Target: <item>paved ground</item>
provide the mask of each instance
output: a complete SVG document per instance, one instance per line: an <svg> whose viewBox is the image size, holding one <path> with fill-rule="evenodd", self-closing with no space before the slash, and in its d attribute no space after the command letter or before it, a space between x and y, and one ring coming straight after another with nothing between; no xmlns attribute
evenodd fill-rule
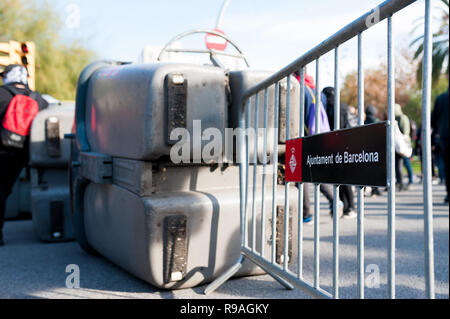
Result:
<svg viewBox="0 0 450 319"><path fill-rule="evenodd" d="M204 287L174 291L160 291L122 270L101 257L93 257L83 252L75 242L56 244L43 244L37 241L33 234L31 221L6 222L5 230L6 246L0 249L0 298L139 298L158 299L187 298L191 299L210 298L214 299L235 298L310 298L299 290L289 291L284 290L268 276L261 276L230 280L214 293L206 297L202 294ZM424 246L422 196L421 185L415 185L411 190L398 194L397 221L397 298L425 298L424 265ZM375 265L380 271L380 288L366 288L366 298L387 298L386 253L386 227L387 223L386 206L387 200L385 196L374 198L366 198L366 211L365 258L366 266ZM436 291L436 298L449 298L449 206L443 204L445 191L443 186L434 186L434 228ZM342 220L341 225L340 250L341 298L356 298L356 220ZM332 221L328 214L327 204L323 203L324 208L321 219L321 286L329 292L332 282ZM304 273L307 280L312 281L313 269L313 226L306 226L305 237L305 256ZM81 275L81 289L65 289L66 266L70 264L79 264Z"/></svg>

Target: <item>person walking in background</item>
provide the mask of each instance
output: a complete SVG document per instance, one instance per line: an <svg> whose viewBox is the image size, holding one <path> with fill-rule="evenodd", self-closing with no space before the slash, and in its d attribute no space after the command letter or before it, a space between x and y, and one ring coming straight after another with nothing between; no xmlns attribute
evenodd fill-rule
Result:
<svg viewBox="0 0 450 319"><path fill-rule="evenodd" d="M366 125L378 123L380 121L377 116L378 112L378 110L375 106L371 105L368 105L365 111L366 117L364 124ZM371 191L370 197L371 196L380 196L382 195L378 188L377 187L373 187Z"/></svg>
<svg viewBox="0 0 450 319"><path fill-rule="evenodd" d="M409 190L411 185L413 184L414 177L413 170L411 162L411 158L407 157L403 157L403 166L406 168L408 176L408 185L407 183L404 187L405 190Z"/></svg>
<svg viewBox="0 0 450 319"><path fill-rule="evenodd" d="M3 86L0 86L0 122L2 123L0 127L1 134L0 147L0 246L4 245L2 229L5 210L6 201L10 193L15 182L23 168L28 164L29 154L29 138L28 134L23 136L11 130L12 126L28 127L28 132L31 125L33 111L38 112L48 107L48 103L41 97L39 93L31 91L28 86L28 75L27 71L23 66L17 65L8 65L0 75L3 79ZM18 124L18 120L23 121Z"/></svg>
<svg viewBox="0 0 450 319"><path fill-rule="evenodd" d="M330 119L328 113L326 109L327 97L322 91L320 95L320 100L318 103L315 98L315 92L316 88L312 77L306 74L305 79L305 86L306 90L305 97L305 127L308 135L315 135L315 119L316 107L320 107L319 111L320 117L319 121L320 123L320 133L327 132L331 131L330 123ZM330 215L333 215L333 194L331 189L329 186L321 184L320 187L320 192L325 196L329 203L330 211ZM346 205L340 200L338 204L338 209L342 209ZM346 216L344 212L344 217L352 216L354 215L350 215Z"/></svg>
<svg viewBox="0 0 450 319"><path fill-rule="evenodd" d="M410 186L413 184L414 180L414 175L410 157L404 157L403 160L403 166L406 168L408 176L408 183L405 187L406 190L409 190ZM411 146L413 146L413 143L416 141L417 137L416 135L417 127L416 123L413 120L409 119L410 127L410 136ZM414 153L414 146L413 148L413 155Z"/></svg>
<svg viewBox="0 0 450 319"><path fill-rule="evenodd" d="M438 141L434 141L433 144L434 161L437 168L437 176L439 179L439 184L445 184L446 169L445 168L445 157L444 150L442 150L441 146ZM436 138L433 133L433 140L437 139Z"/></svg>
<svg viewBox="0 0 450 319"><path fill-rule="evenodd" d="M445 203L448 203L449 179L449 170L448 165L450 160L449 155L449 91L447 88L447 91L439 96L436 100L434 108L431 117L431 125L433 129L433 133L435 137L436 142L439 146L441 151L444 156L444 162L445 180L447 195L445 199Z"/></svg>
<svg viewBox="0 0 450 319"><path fill-rule="evenodd" d="M445 184L445 157L444 150L442 147L440 139L440 135L439 130L433 128L432 133L432 156L434 160L433 163L433 172L434 170L434 163L437 169L437 175L433 173L433 177L437 176L439 179L439 183L441 184Z"/></svg>
<svg viewBox="0 0 450 319"><path fill-rule="evenodd" d="M409 138L410 136L410 122L408 117L404 114L400 105L395 103L395 119L397 122L400 130L403 135ZM408 188L404 185L402 168L403 170L404 157L397 153L396 152L395 159L396 185L398 191L402 191Z"/></svg>
<svg viewBox="0 0 450 319"><path fill-rule="evenodd" d="M313 77L305 73L305 112L304 116L305 128L305 135L314 135L316 131L315 126L315 108L319 106L320 120L319 119L320 127L320 132L326 132L330 131L329 120L323 103L326 99L322 92L320 101L316 101L315 96L315 91L316 89ZM304 223L312 223L312 214L309 213L309 186L304 183ZM333 193L329 186L321 184L320 187L320 192L325 196L329 203L330 210L330 214L332 214L333 208ZM298 72L294 73L298 81L300 81L300 76ZM339 206L344 206L341 202Z"/></svg>
<svg viewBox="0 0 450 319"><path fill-rule="evenodd" d="M424 166L423 168L422 147L423 142L422 135L422 126L418 126L420 127L417 130L417 136L415 148L415 152L417 155L419 159L419 161L421 165L421 175L419 176L421 184L423 181L423 174ZM431 169L432 177L433 181L437 175L436 172L435 152L434 149L435 148L433 139L433 135L432 137L432 143L431 164Z"/></svg>
<svg viewBox="0 0 450 319"><path fill-rule="evenodd" d="M414 182L414 173L411 162L412 158L417 155L416 151L417 147L416 148L418 137L418 129L417 124L414 120L410 119L410 134L411 144L413 152L411 158L407 158L409 160L404 162L404 166L407 168L409 181L409 185L412 185Z"/></svg>
<svg viewBox="0 0 450 319"><path fill-rule="evenodd" d="M380 121L377 115L378 115L378 109L374 106L372 105L368 105L365 111L366 115L366 118L364 124L367 125L376 123L380 122Z"/></svg>
<svg viewBox="0 0 450 319"><path fill-rule="evenodd" d="M313 216L311 212L310 193L309 186L306 182L303 185L303 223L308 224L312 224L314 223ZM308 103L312 103L312 98L307 94L305 94L305 129L307 121L306 118L306 114L309 114L307 109ZM305 81L305 83L309 82L310 86L314 86L313 80L311 76L306 76ZM297 72L293 75L296 76L297 80L300 81L300 76L298 72Z"/></svg>
<svg viewBox="0 0 450 319"><path fill-rule="evenodd" d="M416 155L418 159L421 166L421 172L419 176L418 176L420 181L419 181L421 184L423 176L423 171L422 152L422 141L421 126L420 124L416 131L416 138L414 148L414 152Z"/></svg>
<svg viewBox="0 0 450 319"><path fill-rule="evenodd" d="M354 197L352 187L347 185L343 185L339 187L339 195L340 199L343 203L343 218L348 219L352 219L356 217L354 206ZM323 89L322 94L325 95L326 101L326 111L329 115L328 117L331 131L335 129L334 117L335 95L335 89L332 87L327 87ZM350 118L351 116L350 111L347 105L341 102L340 109L340 128L344 129L352 127Z"/></svg>

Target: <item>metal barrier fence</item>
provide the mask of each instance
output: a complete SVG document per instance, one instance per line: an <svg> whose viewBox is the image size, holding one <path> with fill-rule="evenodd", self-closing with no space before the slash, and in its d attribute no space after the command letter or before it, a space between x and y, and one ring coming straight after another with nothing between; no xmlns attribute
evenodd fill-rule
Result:
<svg viewBox="0 0 450 319"><path fill-rule="evenodd" d="M395 159L394 123L395 86L394 63L393 15L415 1L409 0L393 0L384 2L342 29L335 34L264 81L248 90L243 98L239 124L242 129L250 126L250 112L246 112L250 106L251 99L255 99L255 126L257 126L259 103L257 94L264 91L264 117L265 129L263 154L266 154L268 106L268 89L274 86L276 90L274 120L278 124L280 89L280 82L286 79L289 93L291 84L291 74L300 70L300 137L304 136L305 86L305 66L312 62L316 61L316 101L320 101L320 57L333 50L335 55L335 107L334 112L335 130L339 129L340 110L339 85L339 46L355 36L358 40L358 115L359 125L363 125L364 111L363 33L374 24L387 19L388 96L388 132L387 155L388 215L387 236L388 292L390 298L395 298L396 278L395 262L396 244ZM318 298L339 298L339 235L338 196L339 186L334 185L333 220L333 285L332 292L328 292L320 287L319 266L320 219L319 185L314 186L314 283L307 282L303 276L303 202L304 184L298 184L298 236L297 269L296 274L288 269L289 203L289 189L292 183L285 182L283 248L285 258L278 263L275 256L276 246L276 211L278 155L276 146L272 154L273 175L272 206L272 245L271 258L266 258L262 250L264 246L266 208L262 199L260 208L261 224L259 238L261 251L256 250L255 180L253 183L253 194L250 199L249 186L249 160L250 148L242 132L239 136L240 174L241 254L236 264L206 288L205 294L211 293L238 271L246 258L263 269L286 288L292 289L294 286ZM425 20L423 82L423 125L424 209L425 259L426 296L434 299L434 271L431 174L431 130L430 126L431 100L431 33L430 0L425 0ZM357 228L357 253L358 265L357 269L358 297L364 299L364 199L362 186L357 188L358 211ZM249 235L247 211L251 207L252 233L252 247L249 247ZM262 198L267 198L264 188L267 157L263 159ZM290 94L287 95L286 123L290 123ZM316 107L316 131L319 132L319 107ZM367 22L375 13L380 19L371 24ZM275 123L275 145L277 145L279 127ZM290 125L286 124L286 139L294 137L290 135ZM254 142L254 150L258 150L258 137ZM253 180L256 175L256 163L254 165ZM258 151L253 151L255 163ZM248 203L249 198L253 203Z"/></svg>

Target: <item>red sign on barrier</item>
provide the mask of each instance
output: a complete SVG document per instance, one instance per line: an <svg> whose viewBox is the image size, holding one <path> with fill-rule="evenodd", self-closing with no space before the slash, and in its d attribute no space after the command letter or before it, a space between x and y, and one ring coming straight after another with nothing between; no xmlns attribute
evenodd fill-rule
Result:
<svg viewBox="0 0 450 319"><path fill-rule="evenodd" d="M219 36L209 33L208 33L205 38L206 45L208 49L212 50L223 51L226 49L228 42L227 40ZM225 34L224 32L218 29L216 29L212 30L218 33Z"/></svg>
<svg viewBox="0 0 450 319"><path fill-rule="evenodd" d="M285 178L286 182L302 182L302 145L303 139L296 139L294 140L290 140L286 141L286 159Z"/></svg>
<svg viewBox="0 0 450 319"><path fill-rule="evenodd" d="M292 140L286 142L285 178L286 182L310 183L319 184L346 185L385 187L387 183L387 122L382 122L374 124L320 134Z"/></svg>

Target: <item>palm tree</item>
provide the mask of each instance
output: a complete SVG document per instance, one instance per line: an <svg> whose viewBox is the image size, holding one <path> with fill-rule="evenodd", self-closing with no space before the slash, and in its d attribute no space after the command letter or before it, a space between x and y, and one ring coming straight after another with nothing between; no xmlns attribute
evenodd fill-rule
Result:
<svg viewBox="0 0 450 319"><path fill-rule="evenodd" d="M449 0L441 0L445 7L440 7L441 15L438 19L440 25L438 31L433 34L432 65L432 78L433 84L437 83L445 65L447 65L446 73L449 74ZM420 84L422 79L423 61L423 43L424 35L422 35L411 42L410 47L415 47L419 42L420 44L415 51L414 60L419 60L419 63L417 73L417 80ZM423 18L420 18L413 31L419 27L423 27Z"/></svg>

